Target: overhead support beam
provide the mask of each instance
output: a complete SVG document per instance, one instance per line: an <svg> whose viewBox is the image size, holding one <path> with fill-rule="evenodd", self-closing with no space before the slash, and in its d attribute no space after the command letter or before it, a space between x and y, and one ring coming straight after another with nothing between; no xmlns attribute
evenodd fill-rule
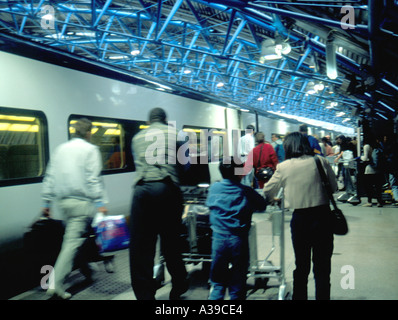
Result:
<svg viewBox="0 0 398 320"><path fill-rule="evenodd" d="M234 43L245 26L247 22L246 20L241 20L241 21L237 29L231 39L229 41L229 32L227 33L227 37L226 37L223 50L221 55L224 56L229 52L232 47Z"/></svg>
<svg viewBox="0 0 398 320"><path fill-rule="evenodd" d="M183 0L177 0L172 9L168 15L166 20L163 25L161 29L156 35L156 40L158 41L161 36L166 29L169 24L170 20L171 21L183 2ZM160 4L158 6L158 16L157 20L159 24L160 22L159 17L161 14L160 10L161 8L161 0L159 0Z"/></svg>
<svg viewBox="0 0 398 320"><path fill-rule="evenodd" d="M107 0L105 4L100 13L95 21L95 24L94 22L93 26L95 29L98 25L101 19L111 4L113 0Z"/></svg>
<svg viewBox="0 0 398 320"><path fill-rule="evenodd" d="M92 22L91 22L93 26L95 25L97 17L96 12L96 0L91 0L91 12Z"/></svg>
<svg viewBox="0 0 398 320"><path fill-rule="evenodd" d="M250 3L243 10L242 8L243 12L252 13L256 13L256 10L264 11L272 13L297 19L309 21L336 28L353 28L357 30L367 32L369 27L366 25L353 25L345 23L338 21L317 17L313 15L304 14L283 9L273 7ZM372 1L378 1L374 0Z"/></svg>
<svg viewBox="0 0 398 320"><path fill-rule="evenodd" d="M382 46L381 41L383 39L380 34L380 28L382 12L382 1L378 0L368 0L369 14L368 26L369 32L369 44L371 65L372 69L377 73L381 72L380 67L380 56L381 50L380 52Z"/></svg>
<svg viewBox="0 0 398 320"><path fill-rule="evenodd" d="M161 17L162 5L163 1L162 0L158 0L157 12L156 19L156 24L155 37L155 41L158 41L159 39L159 27L161 24Z"/></svg>

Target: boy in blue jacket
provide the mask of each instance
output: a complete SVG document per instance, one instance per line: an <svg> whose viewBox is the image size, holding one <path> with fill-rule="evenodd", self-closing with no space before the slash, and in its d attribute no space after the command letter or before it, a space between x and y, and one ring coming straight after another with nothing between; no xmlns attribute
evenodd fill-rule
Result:
<svg viewBox="0 0 398 320"><path fill-rule="evenodd" d="M264 198L253 189L240 183L241 176L235 174L235 169L243 166L235 163L233 158L231 157L220 162L219 169L223 178L222 181L214 183L209 189L206 205L210 208L210 222L213 233L212 242L212 261L210 273L211 288L209 298L211 300L222 300L228 287L230 300L244 300L246 297L246 286L247 274L249 263L249 252L248 235L251 224L251 219L253 212L266 210L266 202Z"/></svg>

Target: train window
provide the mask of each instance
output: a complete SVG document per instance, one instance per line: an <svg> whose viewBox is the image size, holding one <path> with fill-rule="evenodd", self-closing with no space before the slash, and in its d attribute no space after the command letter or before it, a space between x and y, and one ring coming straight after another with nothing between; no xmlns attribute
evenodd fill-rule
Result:
<svg viewBox="0 0 398 320"><path fill-rule="evenodd" d="M218 162L227 152L224 151L224 141L226 141L227 133L225 129L220 129L201 127L187 126L183 126L183 131L186 135L186 140L188 140L189 146L189 154L191 158L200 158L203 162L203 157L207 159L208 162Z"/></svg>
<svg viewBox="0 0 398 320"><path fill-rule="evenodd" d="M126 164L126 159L124 137L124 129L121 124L114 120L96 120L90 119L92 122L92 131L91 142L99 147L101 153L103 164L103 170L111 170L124 168ZM71 137L75 132L74 125L80 117L70 119L69 124L69 133Z"/></svg>
<svg viewBox="0 0 398 320"><path fill-rule="evenodd" d="M31 179L38 178L43 176L46 162L48 155L47 122L44 114L40 111L26 110L0 107L0 186L36 182Z"/></svg>
<svg viewBox="0 0 398 320"><path fill-rule="evenodd" d="M107 174L130 171L134 171L134 165L131 152L131 138L141 129L145 122L132 120L107 118L77 115L71 115L68 120L69 136L72 137L75 131L74 126L77 120L84 117L93 122L91 142L99 147L101 153L103 164L103 173Z"/></svg>

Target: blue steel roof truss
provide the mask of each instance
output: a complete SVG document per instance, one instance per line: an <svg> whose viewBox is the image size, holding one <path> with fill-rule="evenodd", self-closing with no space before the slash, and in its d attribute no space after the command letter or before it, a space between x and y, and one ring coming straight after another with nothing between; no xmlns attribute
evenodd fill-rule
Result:
<svg viewBox="0 0 398 320"><path fill-rule="evenodd" d="M331 30L335 31L341 21L308 15L290 8L309 5L336 8L346 1L204 1L200 0L112 1L42 1L9 1L5 4L0 4L0 30L22 36L84 57L115 66L137 74L143 74L214 96L232 105L262 113L272 112L296 115L346 126L355 126L357 120L351 117L352 109L363 110L367 99L358 99L337 90L343 83L346 74L353 72L360 74L360 63L338 52L339 78L332 80L326 76L324 69L317 67L317 60L325 57L325 37L314 33L314 28L293 27L286 23L286 17L317 23L321 22ZM278 35L291 44L292 52L275 61L259 62L262 40L270 38L274 39ZM339 33L351 32L350 36L359 38L367 32L367 25L359 23L354 30L345 31L340 28ZM314 94L307 94L309 82L321 82L325 85ZM349 1L350 5L359 10L366 9L362 1ZM378 106L395 115L396 110L379 101ZM346 112L346 117L338 116L337 112ZM48 18L47 13L53 14L53 18ZM330 108L330 103L338 104ZM366 60L370 56L361 56Z"/></svg>

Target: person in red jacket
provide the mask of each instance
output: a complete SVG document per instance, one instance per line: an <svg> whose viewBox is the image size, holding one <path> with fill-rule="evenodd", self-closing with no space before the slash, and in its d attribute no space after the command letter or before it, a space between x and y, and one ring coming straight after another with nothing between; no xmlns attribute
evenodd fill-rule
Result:
<svg viewBox="0 0 398 320"><path fill-rule="evenodd" d="M252 150L249 154L246 162L245 163L245 169L243 173L250 172L251 168L258 169L256 168L271 167L275 171L278 163L278 159L275 151L271 144L265 142L265 136L263 132L258 132L255 137L257 144ZM265 181L258 180L258 184L259 188L263 188ZM259 157L261 153L261 158Z"/></svg>

